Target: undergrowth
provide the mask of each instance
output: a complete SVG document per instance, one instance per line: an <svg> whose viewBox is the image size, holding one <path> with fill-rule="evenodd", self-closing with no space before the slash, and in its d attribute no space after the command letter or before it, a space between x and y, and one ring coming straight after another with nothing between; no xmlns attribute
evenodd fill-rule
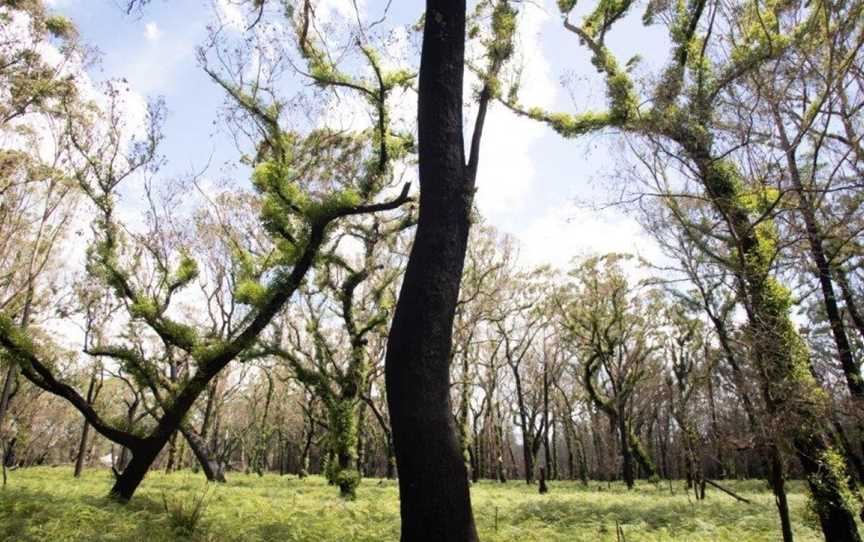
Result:
<svg viewBox="0 0 864 542"><path fill-rule="evenodd" d="M358 488L358 500L349 502L339 498L338 491L317 475L301 480L294 476L228 474L228 484L207 487L202 475L189 472L149 474L130 504L123 506L104 498L112 480L109 471L89 470L76 481L68 467L23 469L11 473L8 487L0 492L0 541L159 541L188 540L204 542L259 541L354 541L377 542L398 540L399 524L398 492L396 482L365 479ZM592 482L586 489L577 482L549 482L550 492L543 496L522 481L482 482L471 488L475 517L483 542L525 541L532 542L617 541L617 524L628 542L681 540L691 542L726 541L743 542L780 540L779 528L772 494L762 481L726 481L727 486L754 502L748 506L709 488L707 500L699 503L686 495L680 482L670 485L642 482L630 493L621 485ZM789 499L797 542L822 540L817 525L805 519L806 500L801 484L792 482Z"/></svg>

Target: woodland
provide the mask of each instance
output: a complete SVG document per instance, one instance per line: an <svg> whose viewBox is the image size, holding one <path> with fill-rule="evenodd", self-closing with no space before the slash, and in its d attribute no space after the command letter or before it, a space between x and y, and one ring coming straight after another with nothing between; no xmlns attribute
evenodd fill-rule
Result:
<svg viewBox="0 0 864 542"><path fill-rule="evenodd" d="M240 21L215 17L195 51L198 67L223 100L209 120L238 152L187 175L164 174L172 103L159 95L137 102L127 80L97 78L98 52L55 0L0 0L0 540L378 540L474 542L480 540L815 540L860 542L864 516L864 71L864 0L569 0L454 0L342 2L346 17L333 21L326 0L226 0ZM496 161L495 149L482 146L490 116L505 112L539 129L558 146L603 136L616 160L595 206L620 208L658 248L658 258L617 251L573 255L567 266L525 264L522 242L485 218L475 202L480 171ZM603 96L599 107L590 106L579 80L561 75L571 107L548 109L525 92L525 14L535 8L550 12L565 65L586 60ZM610 37L634 20L663 34L668 51L662 65L615 53ZM124 0L103 5L131 19L146 17L162 0ZM395 10L411 10L413 25L392 24ZM585 182L574 170L556 173L569 184ZM231 176L213 181L223 161L232 161ZM196 9L214 11L226 2L215 0ZM395 53L396 35L408 44Z"/></svg>

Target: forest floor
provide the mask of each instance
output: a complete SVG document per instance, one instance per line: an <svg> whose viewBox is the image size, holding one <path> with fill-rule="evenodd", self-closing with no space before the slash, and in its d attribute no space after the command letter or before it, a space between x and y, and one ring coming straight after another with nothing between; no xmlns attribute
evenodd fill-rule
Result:
<svg viewBox="0 0 864 542"><path fill-rule="evenodd" d="M23 469L10 473L8 486L0 492L0 541L138 541L155 542L173 540L218 541L396 541L399 533L398 491L395 481L365 479L358 489L358 500L349 503L339 499L337 490L315 475L300 481L296 476L228 474L228 484L207 487L200 473L150 473L130 504L124 507L104 498L112 478L107 470L88 470L79 481L72 478L70 466ZM642 482L630 493L622 485L591 482L587 488L576 482L550 482L550 493L540 496L535 487L516 480L503 484L484 481L472 487L473 510L483 542L516 541L568 542L581 541L617 541L616 525L620 525L625 541L775 541L781 539L773 497L763 481L725 481L727 486L753 502L745 505L709 487L706 501L696 502L684 492L682 482L664 483ZM790 502L796 541L821 540L813 515L806 511L806 500L801 483L790 483ZM204 499L199 523L190 520L194 501Z"/></svg>

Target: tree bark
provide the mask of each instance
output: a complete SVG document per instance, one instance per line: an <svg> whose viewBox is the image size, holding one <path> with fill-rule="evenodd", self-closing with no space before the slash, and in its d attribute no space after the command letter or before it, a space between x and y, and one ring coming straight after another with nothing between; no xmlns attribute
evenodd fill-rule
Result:
<svg viewBox="0 0 864 542"><path fill-rule="evenodd" d="M0 394L0 426L2 426L4 420L8 409L11 398L14 382L17 375L17 365L11 360L5 376L2 391Z"/></svg>
<svg viewBox="0 0 864 542"><path fill-rule="evenodd" d="M709 198L726 220L736 239L729 244L741 260L742 294L749 304L749 331L755 358L762 375L763 391L769 414L775 417L784 438L791 444L804 470L826 540L857 542L861 540L852 510L852 504L847 501L846 466L828 439L818 400L821 389L811 376L809 353L789 316L790 294L771 274L770 238L758 236L749 217L749 211L741 202L740 185L726 164L712 157L704 139L688 134L688 138L679 140L699 169L702 182ZM792 417L792 424L781 421Z"/></svg>
<svg viewBox="0 0 864 542"><path fill-rule="evenodd" d="M159 441L149 439L142 445L131 451L132 457L123 472L116 477L115 482L109 493L111 497L122 502L128 502L144 478L151 465L158 455L167 440L167 435L163 440Z"/></svg>
<svg viewBox="0 0 864 542"><path fill-rule="evenodd" d="M83 423L82 431L75 463L73 477L75 478L79 478L83 470L84 461L87 454L87 445L89 438L90 423L85 420Z"/></svg>
<svg viewBox="0 0 864 542"><path fill-rule="evenodd" d="M633 469L633 464L630 443L628 437L629 432L625 418L619 415L617 418L618 431L620 436L621 449L623 461L623 477L628 489L632 489L635 483Z"/></svg>
<svg viewBox="0 0 864 542"><path fill-rule="evenodd" d="M226 481L222 467L213 457L212 451L208 447L204 438L185 426L181 426L180 430L190 447L209 482L225 483Z"/></svg>
<svg viewBox="0 0 864 542"><path fill-rule="evenodd" d="M419 80L418 117L420 199L418 223L389 337L385 365L386 387L399 475L401 519L401 538L402 542L443 541L471 542L478 540L471 506L468 477L452 417L449 379L453 324L470 227L476 165L474 144L471 163L466 165L463 135L463 83L466 19L465 0L427 0ZM486 104L482 103L474 136L479 151L479 135Z"/></svg>
<svg viewBox="0 0 864 542"><path fill-rule="evenodd" d="M74 478L79 478L82 472L85 459L87 452L87 447L90 430L90 422L85 418L83 425L80 441L73 474ZM93 404L98 393L97 382L97 367L94 367L90 378L86 395L87 404Z"/></svg>

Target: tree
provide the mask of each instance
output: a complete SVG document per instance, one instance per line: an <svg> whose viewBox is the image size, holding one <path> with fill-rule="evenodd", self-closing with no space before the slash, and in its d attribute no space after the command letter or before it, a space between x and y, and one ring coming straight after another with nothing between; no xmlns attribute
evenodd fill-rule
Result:
<svg viewBox="0 0 864 542"><path fill-rule="evenodd" d="M539 308L544 290L536 277L516 275L498 299L498 303L490 319L494 332L491 339L502 342L502 347L498 349L511 372L513 379L515 406L514 417L522 435L522 450L525 481L529 484L534 482L536 457L544 440L548 419L544 414L544 397L548 396L549 381L546 374L546 352L544 347L537 344L537 338L544 330L544 316Z"/></svg>
<svg viewBox="0 0 864 542"><path fill-rule="evenodd" d="M575 351L581 362L582 382L587 394L596 409L604 413L618 433L625 481L629 489L633 487L635 476L633 458L650 478L657 475L655 467L633 426L631 416L633 399L638 385L650 374L654 353L660 347L652 333L656 325L651 316L659 308L648 293L645 304L631 291L620 265L621 257L616 254L597 258L590 258L571 273L577 280L575 296L562 302L560 310L570 339L576 343Z"/></svg>
<svg viewBox="0 0 864 542"><path fill-rule="evenodd" d="M132 460L114 484L110 494L127 502L165 444L180 427L186 414L220 371L250 346L299 287L335 221L343 217L380 212L400 206L408 200L408 184L399 195L383 203L374 203L384 186L379 182L390 160L378 142L389 141L389 126L383 118L374 131L352 136L320 128L304 134L284 129L280 121L282 106L276 98L268 103L257 93L256 83L231 82L205 66L209 74L227 93L241 115L246 115L259 138L252 181L261 195L262 225L271 237L273 250L262 258L235 244L235 254L245 272L233 293L247 308L239 327L213 337L207 328L196 329L194 322L178 322L169 310L175 294L200 277L197 264L181 246L168 254L149 253L151 268L158 280L151 282L135 273L134 251L122 234L116 211L116 191L120 182L153 163L159 138L159 110L152 110L145 138L128 146L112 94L106 133L76 129L71 134L71 150L81 165L75 173L81 190L87 195L97 211L88 265L91 274L102 280L125 305L130 319L145 326L166 348L187 354L196 370L164 400L163 413L155 427L144 437L116 426L97 413L76 390L57 378L45 349L35 345L28 332L5 315L0 318L0 345L32 383L71 402L100 434L132 451ZM126 345L115 344L100 345L100 352L141 369L153 366ZM378 158L367 163L361 153L368 145L378 150Z"/></svg>
<svg viewBox="0 0 864 542"><path fill-rule="evenodd" d="M506 1L495 2L492 11L492 35L467 162L463 138L463 79L465 67L466 2L426 1L418 96L418 146L420 193L418 224L390 331L386 361L386 385L398 468L403 541L442 540L477 540L470 502L467 474L453 426L449 396L450 356L453 322L471 222L472 201L479 162L480 144L487 108L496 91L498 73L512 51L512 36L515 25L515 14Z"/></svg>
<svg viewBox="0 0 864 542"><path fill-rule="evenodd" d="M718 101L728 87L753 70L766 65L806 38L829 6L819 3L810 5L803 20L798 21L785 5L751 6L729 15L728 29L735 51L724 51L720 40L711 41L722 30L714 24L727 15L703 1L666 8L673 47L672 60L655 86L648 91L648 105L642 105L631 77L603 43L603 35L630 9L632 2L614 3L602 1L578 26L565 19L565 26L591 50L594 63L605 77L609 107L608 111L578 115L556 114L520 106L511 93L512 109L547 124L567 138L606 128L614 128L648 138L661 139L675 145L689 164L714 212L727 228L725 254L718 259L740 277L740 295L749 309L748 343L762 379L762 390L770 415L778 419L774 426L782 428L781 440L791 445L804 469L823 532L828 540L860 540L853 513L854 497L850 494L845 460L834 447L824 426L822 413L827 406L823 392L811 374L809 353L790 316L791 294L772 273L779 239L769 212L778 204L778 198L760 187L749 188L739 169L720 147L722 140L718 131ZM704 238L707 232L697 224L684 223L693 240ZM645 21L653 22L658 6L650 5ZM565 16L572 10L574 2L560 3ZM774 22L769 26L762 24L767 18ZM675 198L666 198L674 209Z"/></svg>
<svg viewBox="0 0 864 542"><path fill-rule="evenodd" d="M71 221L77 198L68 174L62 167L64 138L62 102L78 99L75 65L86 60L78 41L76 29L66 18L49 12L41 1L0 4L0 23L11 28L0 40L0 126L4 147L0 152L0 310L12 315L24 327L38 317L46 301L41 292L52 287L52 276L58 269L54 257ZM0 357L3 378L0 385L0 432L3 426L18 377L18 369L15 363ZM55 62L45 58L45 51L57 51L59 59ZM0 455L5 453L6 434L0 433Z"/></svg>
<svg viewBox="0 0 864 542"><path fill-rule="evenodd" d="M323 263L318 270L317 287L304 292L305 313L298 318L288 318L284 330L279 334L286 337L273 344L263 344L261 354L275 356L284 362L294 377L315 392L327 412L328 434L328 461L326 471L328 479L339 487L342 498L354 499L361 476L358 460L359 435L362 424L361 408L372 365L369 349L370 337L386 324L392 304L392 285L401 270L397 267L383 265L385 258L382 254L400 232L413 223L409 214L386 221L376 219L366 223L356 221L347 226L346 230L322 256ZM359 257L352 258L340 251L340 241L347 243L354 241L363 248ZM340 322L336 328L326 315L334 313Z"/></svg>

